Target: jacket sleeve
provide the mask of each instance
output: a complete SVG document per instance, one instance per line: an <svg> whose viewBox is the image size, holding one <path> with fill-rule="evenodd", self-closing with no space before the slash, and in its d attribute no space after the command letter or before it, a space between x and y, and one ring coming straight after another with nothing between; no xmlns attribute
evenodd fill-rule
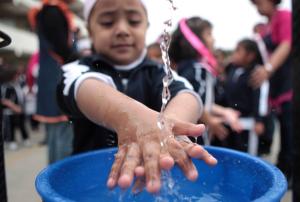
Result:
<svg viewBox="0 0 300 202"><path fill-rule="evenodd" d="M79 61L74 61L74 62L67 64L62 67L63 71L63 79L57 87L57 97L60 108L68 115L72 117L82 117L83 115L79 108L78 109L76 98L79 87L84 80L91 78L99 80L115 88L116 88L112 78L110 76L97 72L93 71L89 66L79 63Z"/></svg>

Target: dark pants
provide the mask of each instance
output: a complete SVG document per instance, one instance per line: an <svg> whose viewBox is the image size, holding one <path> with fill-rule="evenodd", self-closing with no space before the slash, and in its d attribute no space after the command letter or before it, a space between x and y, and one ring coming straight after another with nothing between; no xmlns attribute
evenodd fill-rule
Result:
<svg viewBox="0 0 300 202"><path fill-rule="evenodd" d="M259 155L268 154L270 153L273 140L273 136L275 128L274 117L274 115L270 113L264 118L263 119L263 123L265 127L265 130L263 134L259 136L258 154Z"/></svg>
<svg viewBox="0 0 300 202"><path fill-rule="evenodd" d="M10 142L15 141L15 132L17 128L19 128L23 139L24 140L28 139L28 133L25 127L25 115L23 114L15 114L17 115L13 115L9 116L10 122L10 127L9 125L10 131L10 136L8 137L8 141Z"/></svg>
<svg viewBox="0 0 300 202"><path fill-rule="evenodd" d="M280 111L276 113L277 118L280 124L280 151L278 156L277 165L284 173L288 178L291 177L291 170L293 162L292 161L292 154L293 142L292 138L293 134L292 117L292 103L290 102L286 102L281 105Z"/></svg>
<svg viewBox="0 0 300 202"><path fill-rule="evenodd" d="M17 128L19 128L23 139L24 140L28 139L28 133L25 127L25 115L23 114L17 114L15 115L5 115L3 116L4 126L3 130L5 139L7 142L11 142L15 141L15 132Z"/></svg>

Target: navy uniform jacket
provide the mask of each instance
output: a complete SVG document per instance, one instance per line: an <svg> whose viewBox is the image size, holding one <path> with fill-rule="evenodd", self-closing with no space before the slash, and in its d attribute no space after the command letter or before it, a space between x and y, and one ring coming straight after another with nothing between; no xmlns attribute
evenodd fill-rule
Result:
<svg viewBox="0 0 300 202"><path fill-rule="evenodd" d="M214 91L215 79L212 74L207 71L199 61L200 60L190 59L191 60L187 60L180 62L177 66L177 71L179 75L187 79L192 85L196 93L197 92L198 93L202 100L207 110L210 111L211 107L214 102Z"/></svg>
<svg viewBox="0 0 300 202"><path fill-rule="evenodd" d="M162 66L142 57L131 67L129 66L118 70L117 68L107 62L99 56L91 56L69 64L68 64L63 67L64 73L63 81L58 88L58 96L61 107L66 113L70 115L74 125L74 131L75 135L74 142L74 153L77 153L101 148L117 146L117 136L114 132L104 127L95 124L88 120L80 111L77 106L75 99L75 94L80 83L86 78L93 78L98 79L108 84L132 98L144 104L153 110L160 111L161 105L162 79L165 74ZM173 98L177 93L184 91L188 91L196 96L201 104L200 98L194 93L191 85L184 79L175 74L175 79L170 86L171 94Z"/></svg>
<svg viewBox="0 0 300 202"><path fill-rule="evenodd" d="M267 98L267 96L261 96L260 89L254 90L250 85L249 79L253 68L247 69L240 67L232 67L229 71L227 77L225 88L225 97L227 105L232 108L237 110L241 113L241 117L254 117L257 121L261 121L261 115L260 111L261 103L267 103L267 100L263 101L259 99Z"/></svg>

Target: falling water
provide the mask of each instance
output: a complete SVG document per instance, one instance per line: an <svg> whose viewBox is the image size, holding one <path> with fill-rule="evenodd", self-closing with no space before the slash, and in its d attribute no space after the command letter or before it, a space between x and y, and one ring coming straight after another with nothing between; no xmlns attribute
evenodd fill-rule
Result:
<svg viewBox="0 0 300 202"><path fill-rule="evenodd" d="M171 37L170 30L172 26L172 16L171 14L171 18L164 22L164 28L162 37L162 41L160 45L161 50L162 54L162 58L164 63L164 67L166 74L162 80L163 84L162 99L162 104L160 113L158 117L158 123L157 121L158 126L162 131L165 127L164 112L167 104L171 97L169 86L172 82L173 80L173 76L171 68L170 60L168 52L171 40ZM174 4L173 0L167 0L170 4L171 5L172 13L177 9L174 5Z"/></svg>

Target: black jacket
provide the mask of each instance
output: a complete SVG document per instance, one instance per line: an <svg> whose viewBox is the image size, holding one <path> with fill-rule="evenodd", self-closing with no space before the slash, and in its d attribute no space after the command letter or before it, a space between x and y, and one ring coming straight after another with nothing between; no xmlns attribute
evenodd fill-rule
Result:
<svg viewBox="0 0 300 202"><path fill-rule="evenodd" d="M251 73L254 68L247 69L240 67L232 67L229 71L227 77L225 88L225 92L226 102L228 106L239 111L242 117L254 117L257 121L261 121L262 115L260 112L260 107L264 107L261 103L267 103L268 96L261 96L261 88L256 89L256 90L251 87L249 81ZM264 98L265 100L260 100Z"/></svg>

